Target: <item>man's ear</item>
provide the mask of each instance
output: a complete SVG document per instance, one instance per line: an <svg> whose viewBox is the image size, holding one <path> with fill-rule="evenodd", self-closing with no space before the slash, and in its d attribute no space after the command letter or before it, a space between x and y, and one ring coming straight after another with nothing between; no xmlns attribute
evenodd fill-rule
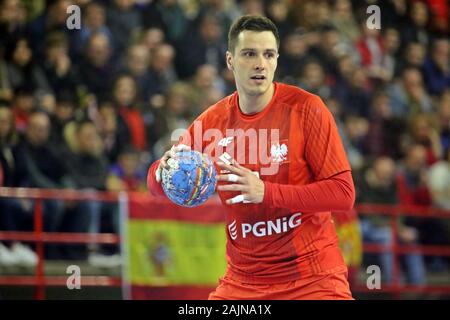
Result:
<svg viewBox="0 0 450 320"><path fill-rule="evenodd" d="M226 54L226 61L228 69L234 71L233 60L233 59L232 55L230 51L227 51Z"/></svg>

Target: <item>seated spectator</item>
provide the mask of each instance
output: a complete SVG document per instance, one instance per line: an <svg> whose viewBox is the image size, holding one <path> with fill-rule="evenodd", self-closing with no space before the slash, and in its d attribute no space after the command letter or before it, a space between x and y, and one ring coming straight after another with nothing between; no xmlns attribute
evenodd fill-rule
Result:
<svg viewBox="0 0 450 320"><path fill-rule="evenodd" d="M45 60L43 63L43 69L47 79L55 95L59 94L61 91L76 90L79 85L79 78L74 67L74 65L69 55L69 45L68 40L63 32L53 32L48 34L45 40Z"/></svg>
<svg viewBox="0 0 450 320"><path fill-rule="evenodd" d="M223 81L218 77L217 69L211 65L201 65L197 70L193 78L189 83L190 87L190 105L192 108L191 112L195 115L199 115L202 111L203 102L209 93L215 90L221 91L221 95L223 98L224 85Z"/></svg>
<svg viewBox="0 0 450 320"><path fill-rule="evenodd" d="M140 150L144 150L147 144L146 140L144 120L139 109L137 86L136 82L130 75L121 75L116 80L113 86L113 94L116 107L127 126L130 133L132 144Z"/></svg>
<svg viewBox="0 0 450 320"><path fill-rule="evenodd" d="M175 130L186 129L193 118L189 102L189 86L183 82L176 82L171 88L169 92L166 96L164 105L162 107L153 109L154 113L154 124L147 127L147 138L149 139L150 145L153 145L153 150L154 156L158 158L162 156L163 150L172 145L171 136Z"/></svg>
<svg viewBox="0 0 450 320"><path fill-rule="evenodd" d="M360 180L357 201L361 203L385 204L398 205L397 188L395 178L395 163L391 158L385 157L380 157L375 159L373 164L363 175ZM387 246L392 245L392 234L390 218L379 214L365 215L361 220L361 226L364 242L383 244ZM418 254L402 255L406 268L406 274L407 282L413 284L424 284L426 279L425 267L423 257ZM391 283L393 279L393 255L391 251L385 253L377 254L379 260L382 273L382 282ZM414 244L418 242L418 231L414 228L407 226L401 218L398 228L398 238L401 243Z"/></svg>
<svg viewBox="0 0 450 320"><path fill-rule="evenodd" d="M12 89L14 90L20 87L27 86L33 90L33 94L51 93L51 88L44 73L30 47L29 40L24 37L18 37L6 46L5 55L5 59L7 63L6 77L5 81L8 81Z"/></svg>
<svg viewBox="0 0 450 320"><path fill-rule="evenodd" d="M278 61L277 74L277 78L284 82L294 84L295 82L294 78L300 76L302 70L307 60L307 55L309 47L305 34L299 30L286 35L286 37L282 39L281 47L280 49L281 53Z"/></svg>
<svg viewBox="0 0 450 320"><path fill-rule="evenodd" d="M405 117L408 115L412 115L423 112L426 113L432 111L432 102L428 94L424 85L422 75L417 68L409 67L404 70L398 82L390 85L388 89L391 102L392 110L395 116L400 117Z"/></svg>
<svg viewBox="0 0 450 320"><path fill-rule="evenodd" d="M433 204L436 207L450 211L450 148L448 148L444 154L444 158L430 167L428 183L428 187L430 191ZM438 226L429 230L430 234L436 231L442 232L442 236L434 239L433 244L444 245L450 245L450 218L439 219ZM448 258L446 260L442 259L435 259L434 261L435 265L433 267L441 270L442 271L448 271L449 264L450 262Z"/></svg>
<svg viewBox="0 0 450 320"><path fill-rule="evenodd" d="M24 165L20 160L16 146L17 140L17 135L14 125L14 118L10 109L5 106L0 106L0 186L7 187L20 187L24 185L25 175ZM6 198L0 197L0 230L9 231L22 231L29 230L31 224L30 209L31 205L30 201L13 198ZM15 241L0 241L0 266L14 266L18 265L27 266L34 266L37 262L37 256L31 248L21 242Z"/></svg>
<svg viewBox="0 0 450 320"><path fill-rule="evenodd" d="M103 153L103 147L101 141L94 123L89 120L84 120L76 124L75 134L76 144L76 148L67 160L67 164L68 170L72 178L76 189L87 191L106 190L106 180L108 172L108 162ZM94 200L88 200L71 205L74 212L70 215L67 215L66 224L66 231L72 232L97 233L101 230L100 226L102 209L102 203ZM76 245L66 246L65 257L72 260L83 260L87 258L88 250L94 251L98 250L98 246L94 243L90 243L88 247L81 245Z"/></svg>
<svg viewBox="0 0 450 320"><path fill-rule="evenodd" d="M138 150L131 146L129 146L124 148L122 152L119 154L117 163L112 165L110 168L107 180L107 189L113 191L146 191L146 172L142 166L140 166L140 154Z"/></svg>
<svg viewBox="0 0 450 320"><path fill-rule="evenodd" d="M134 6L135 0L115 0L108 6L107 15L107 23L114 37L117 47L118 52L123 52L131 41L134 32L135 34L142 25L141 20L141 16L137 9Z"/></svg>
<svg viewBox="0 0 450 320"><path fill-rule="evenodd" d="M77 56L81 55L82 51L89 39L92 35L97 33L102 34L107 38L110 44L114 47L115 43L114 42L115 37L113 36L114 32L106 24L106 10L103 4L98 1L93 1L87 3L83 8L82 12L83 16L81 29L77 33L75 45L77 47L75 48Z"/></svg>
<svg viewBox="0 0 450 320"><path fill-rule="evenodd" d="M438 131L440 136L440 140L443 151L450 147L450 90L446 90L441 96L438 102L437 118L438 120Z"/></svg>
<svg viewBox="0 0 450 320"><path fill-rule="evenodd" d="M427 166L432 165L440 159L442 155L442 146L441 146L439 134L435 127L434 122L435 122L431 115L422 114L418 114L410 118L408 125L408 134L404 138L403 144L408 145L413 143L418 144L424 146L426 153L426 160Z"/></svg>
<svg viewBox="0 0 450 320"><path fill-rule="evenodd" d="M104 149L105 154L110 163L115 163L122 149L127 145L131 143L130 133L126 123L112 103L106 100L100 103L98 112L99 114L97 125Z"/></svg>
<svg viewBox="0 0 450 320"><path fill-rule="evenodd" d="M41 188L58 189L70 187L73 185L62 157L58 150L55 150L49 139L50 135L51 125L50 120L47 114L41 111L34 111L29 116L28 125L23 139L18 146L21 160L24 164L26 180L24 186L35 188ZM57 232L61 230L62 223L64 215L64 205L62 200L47 200L43 202L44 226L44 231L53 232ZM56 259L60 257L58 250L59 246L54 244L46 246L46 258ZM29 213L33 212L31 207Z"/></svg>
<svg viewBox="0 0 450 320"><path fill-rule="evenodd" d="M111 89L112 82L117 73L117 67L113 58L113 53L111 43L105 35L101 33L94 33L88 40L86 50L83 52L84 56L79 64L80 78L87 88L88 92L93 94L100 99Z"/></svg>
<svg viewBox="0 0 450 320"><path fill-rule="evenodd" d="M75 113L77 108L77 104L76 97L69 91L62 91L57 97L56 105L54 114L50 115L52 123L50 137L51 143L60 151L64 153L68 153L69 146L66 137L66 125L75 120Z"/></svg>
<svg viewBox="0 0 450 320"><path fill-rule="evenodd" d="M14 115L15 121L15 126L19 133L23 133L26 129L28 122L29 115L35 108L35 100L31 88L24 86L25 87L20 87L15 90L14 100L13 98L12 103L12 110Z"/></svg>
<svg viewBox="0 0 450 320"><path fill-rule="evenodd" d="M443 91L450 88L450 42L448 38L442 38L434 40L434 41L430 51L430 56L426 60L423 66L424 80L428 90L431 95L439 95L443 93Z"/></svg>
<svg viewBox="0 0 450 320"><path fill-rule="evenodd" d="M344 133L342 137L344 147L347 154L348 159L353 170L358 170L362 168L364 164L365 145L364 144L365 138L367 134L369 125L367 120L364 118L352 115L350 115L345 117L343 129Z"/></svg>
<svg viewBox="0 0 450 320"><path fill-rule="evenodd" d="M402 53L402 57L396 67L395 76L400 76L403 72L407 68L411 67L419 69L423 66L425 60L426 54L426 47L422 44L418 42L409 42L403 50Z"/></svg>
<svg viewBox="0 0 450 320"><path fill-rule="evenodd" d="M405 157L396 178L400 203L404 205L412 205L425 207L431 207L432 203L432 199L428 183L426 157L427 153L425 147L419 144L414 144L408 147ZM446 242L447 237L445 233L444 225L438 220L431 218L417 218L409 217L405 220L409 225L413 226L419 230L420 238L419 240L421 244L428 244L438 245ZM430 257L428 261L431 267L440 270L443 266L443 260L439 257Z"/></svg>
<svg viewBox="0 0 450 320"><path fill-rule="evenodd" d="M318 61L310 61L305 63L301 76L299 80L299 87L319 96L323 99L327 99L330 95L331 91L330 87L326 83L326 75L322 66Z"/></svg>
<svg viewBox="0 0 450 320"><path fill-rule="evenodd" d="M179 44L177 50L177 61L176 63L180 78L184 79L192 76L200 65L207 64L213 65L219 72L226 67L225 63L224 54L226 52L227 46L222 36L223 31L222 26L218 17L210 13L208 13L199 19L198 25L194 25L190 28L193 28Z"/></svg>
<svg viewBox="0 0 450 320"><path fill-rule="evenodd" d="M182 40L187 30L189 21L181 5L178 1L168 0L162 0L157 2L155 1L150 2L142 12L142 20L143 24L146 29L155 28L162 30L167 37L167 40L172 43Z"/></svg>
<svg viewBox="0 0 450 320"><path fill-rule="evenodd" d="M378 157L383 155L388 156L396 160L400 158L401 146L401 138L404 134L406 130L406 124L404 119L393 117L392 110L390 104L389 97L385 91L378 91L373 95L371 107L371 111L369 121L369 128L366 140L367 151L370 156Z"/></svg>
<svg viewBox="0 0 450 320"><path fill-rule="evenodd" d="M150 64L151 58L150 52L145 45L141 44L137 44L129 47L126 60L126 65L124 69L125 72L130 74L136 80L139 90L142 94L142 98L146 103L150 102L151 91L153 84L154 80L149 68Z"/></svg>
<svg viewBox="0 0 450 320"><path fill-rule="evenodd" d="M150 75L151 81L150 85L148 89L150 92L145 94L149 97L149 102L152 103L152 100L155 95L161 95L166 94L172 84L176 81L178 77L177 72L174 65L175 54L175 48L168 44L164 43L157 46L153 52L153 53L150 65Z"/></svg>

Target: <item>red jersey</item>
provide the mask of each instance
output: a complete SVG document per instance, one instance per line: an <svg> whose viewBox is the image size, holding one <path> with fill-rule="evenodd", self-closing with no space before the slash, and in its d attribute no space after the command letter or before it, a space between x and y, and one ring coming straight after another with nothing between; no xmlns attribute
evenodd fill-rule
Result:
<svg viewBox="0 0 450 320"><path fill-rule="evenodd" d="M320 98L299 88L275 82L274 94L270 102L262 112L252 115L244 115L238 105L238 96L237 92L223 99L205 111L189 128L189 134L182 137L180 142L210 155L215 160L226 152L243 166L255 172L265 184L264 202L258 204L246 203L228 205L224 202L240 193L224 191L217 191L227 211L227 257L228 265L227 276L245 283L277 283L295 280L313 275L339 272L347 269L338 245L338 240L330 211L308 211L302 210L301 200L297 206L289 189L326 179L351 169L340 138L333 117ZM202 133L197 132L201 123Z"/></svg>

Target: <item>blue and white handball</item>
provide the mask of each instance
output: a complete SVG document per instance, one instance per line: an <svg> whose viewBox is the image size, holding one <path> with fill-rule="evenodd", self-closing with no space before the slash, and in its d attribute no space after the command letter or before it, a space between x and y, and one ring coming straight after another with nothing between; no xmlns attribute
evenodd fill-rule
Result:
<svg viewBox="0 0 450 320"><path fill-rule="evenodd" d="M173 202L181 206L188 207L194 207L202 204L214 193L216 185L216 170L214 165L210 159L205 155L197 151L181 151L176 153L176 157L169 159L167 163L171 169L163 169L161 173L162 187L168 198Z"/></svg>

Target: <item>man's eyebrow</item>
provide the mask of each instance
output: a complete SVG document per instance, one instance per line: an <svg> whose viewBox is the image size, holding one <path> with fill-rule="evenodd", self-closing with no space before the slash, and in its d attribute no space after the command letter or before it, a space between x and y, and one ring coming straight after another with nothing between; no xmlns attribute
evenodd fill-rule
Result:
<svg viewBox="0 0 450 320"><path fill-rule="evenodd" d="M244 48L240 50L241 52L246 51L258 51L257 49L253 48ZM275 49L264 49L263 52L271 52L275 53L278 51Z"/></svg>

